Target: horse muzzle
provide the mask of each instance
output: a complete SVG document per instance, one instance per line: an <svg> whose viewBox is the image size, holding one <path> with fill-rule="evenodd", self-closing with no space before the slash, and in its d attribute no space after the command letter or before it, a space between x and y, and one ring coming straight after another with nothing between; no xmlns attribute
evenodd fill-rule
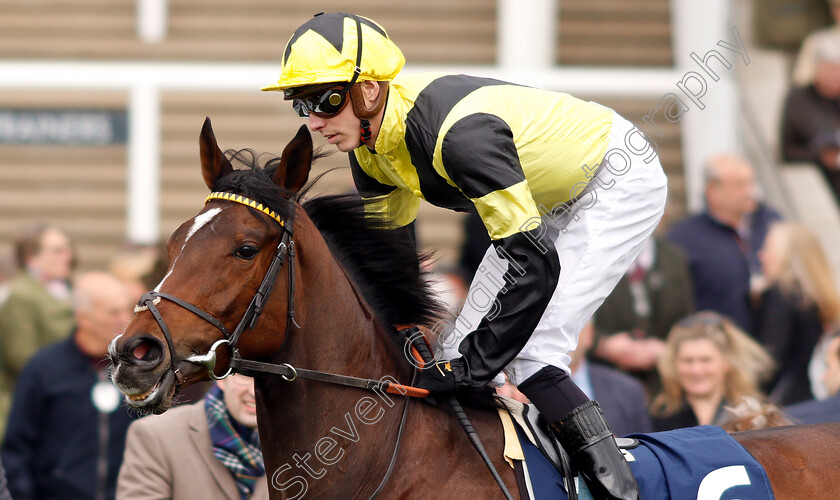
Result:
<svg viewBox="0 0 840 500"><path fill-rule="evenodd" d="M178 385L175 372L166 361L166 350L162 342L150 334L141 334L128 338L117 337L109 344L109 355L112 361L111 379L117 387L125 396L126 403L131 407L144 412L161 413L171 406L171 400L175 393Z"/></svg>

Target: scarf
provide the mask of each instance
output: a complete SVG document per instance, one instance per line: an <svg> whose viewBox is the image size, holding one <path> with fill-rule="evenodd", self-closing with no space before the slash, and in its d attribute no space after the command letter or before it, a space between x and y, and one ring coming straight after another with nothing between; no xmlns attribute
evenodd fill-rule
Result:
<svg viewBox="0 0 840 500"><path fill-rule="evenodd" d="M232 473L241 496L242 500L248 500L253 493L256 480L266 474L257 431L241 425L233 420L225 404L222 390L215 384L208 392L204 399L205 409L214 456Z"/></svg>

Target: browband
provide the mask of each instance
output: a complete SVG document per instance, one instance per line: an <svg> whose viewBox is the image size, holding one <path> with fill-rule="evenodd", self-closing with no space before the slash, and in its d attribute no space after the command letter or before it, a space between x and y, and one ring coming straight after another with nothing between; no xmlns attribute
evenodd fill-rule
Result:
<svg viewBox="0 0 840 500"><path fill-rule="evenodd" d="M217 199L236 202L255 209L265 214L278 222L281 226L285 227L285 222L276 212L260 203L254 201L243 196L224 192L212 192L205 200L205 204L214 199Z"/></svg>

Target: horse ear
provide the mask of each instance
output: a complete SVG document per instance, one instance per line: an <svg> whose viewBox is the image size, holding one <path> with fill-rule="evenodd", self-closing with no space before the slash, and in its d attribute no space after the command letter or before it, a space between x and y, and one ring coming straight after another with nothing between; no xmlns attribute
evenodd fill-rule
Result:
<svg viewBox="0 0 840 500"><path fill-rule="evenodd" d="M200 144L200 153L203 178L208 187L212 190L217 179L233 171L233 167L218 146L212 127L210 118L207 117L203 125L199 140Z"/></svg>
<svg viewBox="0 0 840 500"><path fill-rule="evenodd" d="M283 152L279 164L273 178L274 182L278 185L293 192L298 192L306 182L310 173L313 154L313 144L311 136L306 125L302 125L293 139L288 143Z"/></svg>

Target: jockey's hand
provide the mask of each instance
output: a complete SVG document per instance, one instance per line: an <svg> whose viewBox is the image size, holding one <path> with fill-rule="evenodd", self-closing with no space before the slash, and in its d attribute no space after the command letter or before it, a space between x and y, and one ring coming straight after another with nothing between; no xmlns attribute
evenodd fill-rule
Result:
<svg viewBox="0 0 840 500"><path fill-rule="evenodd" d="M428 390L432 393L453 393L456 389L457 383L455 375L452 370L450 361L439 361L420 371L416 387Z"/></svg>

